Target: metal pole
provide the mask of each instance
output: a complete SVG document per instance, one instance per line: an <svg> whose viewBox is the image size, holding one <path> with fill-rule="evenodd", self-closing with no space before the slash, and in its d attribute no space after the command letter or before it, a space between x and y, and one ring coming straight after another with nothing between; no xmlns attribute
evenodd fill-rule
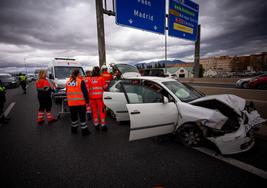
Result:
<svg viewBox="0 0 267 188"><path fill-rule="evenodd" d="M24 58L25 71L27 75L27 69L26 62L26 58Z"/></svg>
<svg viewBox="0 0 267 188"><path fill-rule="evenodd" d="M195 50L194 65L194 78L199 78L199 69L200 53L200 41L201 29L201 25L198 25L197 40L195 43Z"/></svg>
<svg viewBox="0 0 267 188"><path fill-rule="evenodd" d="M165 31L165 73L167 73L167 67L166 69L167 59L167 31Z"/></svg>
<svg viewBox="0 0 267 188"><path fill-rule="evenodd" d="M99 58L99 66L106 65L106 60L105 43L105 38L104 27L103 10L103 4L102 0L95 0L96 9L97 27L98 46Z"/></svg>

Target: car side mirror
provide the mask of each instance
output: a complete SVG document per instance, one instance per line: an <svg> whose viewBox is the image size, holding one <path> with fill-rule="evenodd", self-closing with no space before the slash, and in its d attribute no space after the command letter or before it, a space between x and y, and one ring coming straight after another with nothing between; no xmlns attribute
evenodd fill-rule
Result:
<svg viewBox="0 0 267 188"><path fill-rule="evenodd" d="M163 104L165 104L169 103L169 99L167 97L163 96Z"/></svg>
<svg viewBox="0 0 267 188"><path fill-rule="evenodd" d="M54 79L53 75L51 74L49 74L49 79Z"/></svg>

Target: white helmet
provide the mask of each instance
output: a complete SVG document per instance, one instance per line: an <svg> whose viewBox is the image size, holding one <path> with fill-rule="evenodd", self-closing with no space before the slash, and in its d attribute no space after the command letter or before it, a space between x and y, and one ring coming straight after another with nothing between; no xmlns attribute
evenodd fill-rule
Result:
<svg viewBox="0 0 267 188"><path fill-rule="evenodd" d="M106 65L102 65L101 68L101 70L107 69L107 66Z"/></svg>

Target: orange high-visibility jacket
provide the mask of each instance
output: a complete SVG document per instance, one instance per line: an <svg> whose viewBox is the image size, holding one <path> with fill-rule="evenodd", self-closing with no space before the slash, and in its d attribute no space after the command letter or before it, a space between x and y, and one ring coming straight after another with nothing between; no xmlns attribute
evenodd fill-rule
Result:
<svg viewBox="0 0 267 188"><path fill-rule="evenodd" d="M50 83L47 81L49 80L43 79L39 80L36 82L36 84L37 91L47 91L50 87Z"/></svg>
<svg viewBox="0 0 267 188"><path fill-rule="evenodd" d="M77 80L73 80L69 79L66 84L66 92L68 104L68 106L81 106L86 104L86 102L82 91L81 86L82 79L78 78L75 79Z"/></svg>
<svg viewBox="0 0 267 188"><path fill-rule="evenodd" d="M106 71L105 71L103 72L102 73L102 77L104 78L107 85L108 87L108 85L113 78L112 74L111 74Z"/></svg>
<svg viewBox="0 0 267 188"><path fill-rule="evenodd" d="M92 77L88 80L87 84L88 84L87 86L89 90L89 98L92 99L102 99L103 95L104 89L106 85L104 78L101 76L95 76L97 77Z"/></svg>
<svg viewBox="0 0 267 188"><path fill-rule="evenodd" d="M92 77L86 77L83 79L86 85L87 91L89 94L89 88L88 83L91 78Z"/></svg>

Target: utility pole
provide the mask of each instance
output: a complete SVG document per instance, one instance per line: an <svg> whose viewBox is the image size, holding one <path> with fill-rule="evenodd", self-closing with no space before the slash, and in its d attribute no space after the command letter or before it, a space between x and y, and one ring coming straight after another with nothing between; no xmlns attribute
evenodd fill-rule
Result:
<svg viewBox="0 0 267 188"><path fill-rule="evenodd" d="M26 62L26 58L24 56L24 59L25 71L27 75L27 69Z"/></svg>
<svg viewBox="0 0 267 188"><path fill-rule="evenodd" d="M99 58L99 66L106 65L106 59L105 42L105 36L104 27L103 10L103 4L102 0L95 0L96 9L97 27L98 46Z"/></svg>
<svg viewBox="0 0 267 188"><path fill-rule="evenodd" d="M194 78L199 78L199 69L200 53L200 41L201 29L201 25L198 25L197 40L195 43L195 50L194 65Z"/></svg>

